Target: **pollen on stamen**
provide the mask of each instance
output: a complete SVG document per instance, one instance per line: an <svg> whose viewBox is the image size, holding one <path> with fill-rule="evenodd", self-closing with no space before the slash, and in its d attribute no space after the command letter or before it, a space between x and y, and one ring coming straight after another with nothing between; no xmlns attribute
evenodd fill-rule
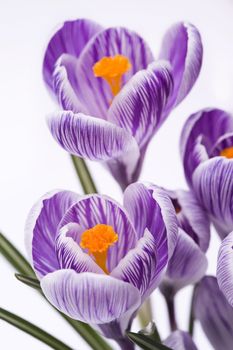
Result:
<svg viewBox="0 0 233 350"><path fill-rule="evenodd" d="M94 64L93 68L93 72L95 76L96 77L100 77L106 80L110 87L113 96L116 96L119 92L121 88L122 80L122 76L127 72L128 72L131 67L131 64L129 60L126 56L122 55L116 55L114 56L104 57Z"/></svg>
<svg viewBox="0 0 233 350"><path fill-rule="evenodd" d="M220 152L220 156L221 156L225 157L229 159L233 158L233 145L232 147L228 147L224 149Z"/></svg>
<svg viewBox="0 0 233 350"><path fill-rule="evenodd" d="M107 274L108 272L106 265L107 257L107 252L110 246L112 246L118 240L118 236L115 232L112 226L104 224L99 224L87 230L82 234L80 244L80 248L87 249L89 254L95 258L95 261Z"/></svg>

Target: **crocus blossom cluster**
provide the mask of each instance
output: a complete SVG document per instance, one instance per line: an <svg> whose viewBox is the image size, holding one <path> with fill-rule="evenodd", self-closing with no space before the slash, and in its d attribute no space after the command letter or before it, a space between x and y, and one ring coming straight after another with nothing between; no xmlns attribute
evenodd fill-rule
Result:
<svg viewBox="0 0 233 350"><path fill-rule="evenodd" d="M124 194L124 207L108 197L95 194L86 196L80 196L70 191L56 191L48 194L41 198L32 209L26 225L26 236L27 246L32 265L41 283L42 290L50 302L61 311L75 319L95 325L106 336L116 339L119 343L123 342L125 330L128 329L137 310L143 302L158 285L167 266L169 259L173 253L177 238L177 222L174 208L169 198L165 192L154 186L137 183L128 187ZM128 344L125 348L129 349L133 346Z"/></svg>
<svg viewBox="0 0 233 350"><path fill-rule="evenodd" d="M202 60L202 44L199 32L192 24L180 22L174 25L168 30L163 39L159 56L156 60L151 50L145 41L138 34L125 28L105 28L89 20L82 19L65 23L54 35L49 42L45 55L43 69L44 79L49 89L57 98L63 110L51 115L47 121L51 132L56 141L69 153L89 159L103 162L117 180L123 189L129 184L137 180L139 175L147 147L152 137L167 117L173 108L183 100L194 84L199 74Z"/></svg>

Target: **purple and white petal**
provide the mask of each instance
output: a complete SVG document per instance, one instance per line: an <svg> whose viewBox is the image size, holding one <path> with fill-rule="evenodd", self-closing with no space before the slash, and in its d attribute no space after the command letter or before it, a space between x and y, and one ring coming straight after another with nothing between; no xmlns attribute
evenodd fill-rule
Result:
<svg viewBox="0 0 233 350"><path fill-rule="evenodd" d="M124 153L125 157L128 153L133 157L138 158L138 146L135 140L128 132L113 124L100 119L88 116L81 113L75 114L70 111L65 111L63 112L55 113L48 118L48 125L53 137L65 150L72 154L93 160L105 161L111 159L119 157Z"/></svg>
<svg viewBox="0 0 233 350"><path fill-rule="evenodd" d="M79 225L75 224L68 224L62 228L57 235L56 242L56 250L57 258L59 263L60 269L71 269L76 270L74 271L78 273L87 272L92 272L102 274L104 274L104 272L87 253L83 252L79 245L79 240L78 242L73 238L80 237L80 233Z"/></svg>
<svg viewBox="0 0 233 350"><path fill-rule="evenodd" d="M77 20L64 22L64 23L60 29L58 29L50 40L46 49L43 65L43 73L44 79L48 86L53 90L53 81L52 77L56 61L62 54L66 53L78 58L83 49L91 38L97 33L103 29L100 25L90 20L84 19L79 19Z"/></svg>
<svg viewBox="0 0 233 350"><path fill-rule="evenodd" d="M199 320L204 331L207 337L211 343L214 349L232 350L233 338L233 308L230 306L225 297L220 290L218 286L216 278L208 276L203 279L197 288L195 296L195 300L194 307L195 317Z"/></svg>
<svg viewBox="0 0 233 350"><path fill-rule="evenodd" d="M210 239L210 224L207 213L206 213L197 200L192 191L176 190L178 191L168 191L176 210L177 214L178 224L197 244L203 252L206 252L208 248Z"/></svg>
<svg viewBox="0 0 233 350"><path fill-rule="evenodd" d="M182 229L179 229L179 232L176 246L173 254L169 261L168 266L166 272L166 276L165 283L168 284L168 282L175 293L182 288L190 284L194 284L198 282L204 275L206 271L208 263L205 255L197 244Z"/></svg>
<svg viewBox="0 0 233 350"><path fill-rule="evenodd" d="M59 265L55 249L55 242L57 230L57 227L63 216L69 208L72 205L80 198L78 194L70 191L52 191L43 196L33 207L29 213L25 227L25 241L26 247L30 261L39 279L48 273L60 268Z"/></svg>
<svg viewBox="0 0 233 350"><path fill-rule="evenodd" d="M223 110L217 109L203 109L191 115L186 122L183 128L180 141L180 150L186 177L190 185L192 185L192 174L195 169L202 161L206 160L213 155L213 148L220 138L225 134L233 132L233 117ZM197 152L200 155L197 157Z"/></svg>
<svg viewBox="0 0 233 350"><path fill-rule="evenodd" d="M102 324L109 323L115 320L124 319L124 328L135 310L139 307L141 298L138 290L134 286L106 275L100 275L88 272L79 274L72 270L61 270L46 275L41 281L41 287L46 297L50 302L54 306L59 310L74 319L91 324Z"/></svg>
<svg viewBox="0 0 233 350"><path fill-rule="evenodd" d="M97 117L106 115L113 97L108 84L104 79L95 77L93 71L93 65L105 56L114 56L119 54L127 57L131 63L132 67L122 78L123 85L138 71L147 68L148 64L154 60L152 53L149 47L139 35L125 28L109 28L100 32L90 41L81 54L76 70L77 84L77 90L78 96L82 103L88 105L91 100L90 110L90 114Z"/></svg>
<svg viewBox="0 0 233 350"><path fill-rule="evenodd" d="M172 68L174 83L174 91L167 110L167 113L175 106L181 102L189 92L195 83L201 69L203 50L200 34L195 26L186 22L181 22L172 26L166 33L163 39L160 55L160 58L170 62Z"/></svg>
<svg viewBox="0 0 233 350"><path fill-rule="evenodd" d="M159 61L150 64L146 70L142 70L135 74L122 89L118 95L114 99L109 109L107 117L109 120L125 129L134 136L141 149L145 147L163 121L162 118L162 113L166 105L168 99L172 92L173 86L173 81L169 66L166 62Z"/></svg>
<svg viewBox="0 0 233 350"><path fill-rule="evenodd" d="M198 199L209 214L211 220L214 224L219 234L222 239L233 230L233 160L222 157L215 157L206 162L200 164L193 174L193 189Z"/></svg>
<svg viewBox="0 0 233 350"><path fill-rule="evenodd" d="M170 335L164 342L163 340L163 344L169 347L174 350L197 350L197 348L192 339L192 338L189 333L183 331L177 330L170 334Z"/></svg>
<svg viewBox="0 0 233 350"><path fill-rule="evenodd" d="M76 58L70 55L66 54L62 54L54 67L54 70L52 78L53 82L53 90L56 96L60 106L65 110L70 110L76 113L81 112L88 115L88 106L82 104L78 97L76 90L76 82L75 71L77 62Z"/></svg>
<svg viewBox="0 0 233 350"><path fill-rule="evenodd" d="M149 291L157 286L160 280L162 271L158 271L157 264L157 249L156 245L155 240L151 233L146 229L143 237L139 239L135 248L130 250L127 254L119 263L111 273L111 276L129 283L139 289L144 300L146 298L145 294L150 294ZM164 260L167 258L164 256Z"/></svg>
<svg viewBox="0 0 233 350"><path fill-rule="evenodd" d="M221 290L232 307L233 307L233 232L231 232L223 241L220 248L218 257L217 270L217 278L218 284Z"/></svg>
<svg viewBox="0 0 233 350"><path fill-rule="evenodd" d="M135 247L137 239L135 231L125 210L116 202L106 196L94 195L84 197L72 206L67 212L60 223L59 228L71 223L77 223L75 230L69 232L69 236L73 238L79 244L80 236L81 234L88 229L93 227L98 224L106 224L112 226L114 230L118 235L118 240L114 245L109 248L108 252L107 267L110 272L126 254L129 250Z"/></svg>

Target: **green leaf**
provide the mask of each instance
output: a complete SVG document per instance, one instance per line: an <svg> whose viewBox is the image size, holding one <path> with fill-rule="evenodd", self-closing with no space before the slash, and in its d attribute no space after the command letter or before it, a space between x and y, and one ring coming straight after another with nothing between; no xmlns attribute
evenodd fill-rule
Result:
<svg viewBox="0 0 233 350"><path fill-rule="evenodd" d="M16 273L15 275L18 280L23 283L33 288L41 291L40 283L38 279L35 277L31 277Z"/></svg>
<svg viewBox="0 0 233 350"><path fill-rule="evenodd" d="M0 233L0 252L17 271L23 274L30 276L35 277L34 271L32 269L30 265L24 257L2 233Z"/></svg>
<svg viewBox="0 0 233 350"><path fill-rule="evenodd" d="M144 350L173 350L158 342L156 342L148 336L138 333L128 332L127 334L130 339Z"/></svg>
<svg viewBox="0 0 233 350"><path fill-rule="evenodd" d="M5 321L19 329L29 334L35 338L48 345L52 348L56 350L72 350L72 348L71 348L61 341L57 339L42 329L33 324L18 316L2 308L0 308L0 319L4 320Z"/></svg>
<svg viewBox="0 0 233 350"><path fill-rule="evenodd" d="M138 332L140 334L142 334L146 336L156 342L161 343L161 339L157 328L155 322L150 322L147 327L143 329Z"/></svg>

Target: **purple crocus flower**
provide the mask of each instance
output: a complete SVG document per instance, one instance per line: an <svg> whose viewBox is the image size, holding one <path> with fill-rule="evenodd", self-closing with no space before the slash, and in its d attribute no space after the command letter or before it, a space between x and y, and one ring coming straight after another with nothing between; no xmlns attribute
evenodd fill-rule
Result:
<svg viewBox="0 0 233 350"><path fill-rule="evenodd" d="M178 330L171 333L171 335L162 343L165 345L169 347L174 350L197 350L197 348L192 339L189 333L182 331Z"/></svg>
<svg viewBox="0 0 233 350"><path fill-rule="evenodd" d="M202 45L199 32L192 24L180 22L174 25L167 31L162 42L159 59L155 59L148 45L138 34L125 28L109 28L105 29L90 20L82 19L66 22L51 39L45 53L43 68L44 79L50 91L56 96L63 111L51 115L48 122L51 133L57 142L69 153L85 158L104 162L123 189L129 184L137 180L149 141L164 121L172 109L183 100L194 84L199 74L202 60Z"/></svg>
<svg viewBox="0 0 233 350"><path fill-rule="evenodd" d="M185 125L181 137L181 152L186 178L190 186L193 190L199 201L209 214L211 220L214 224L219 234L222 239L233 230L233 135L233 119L231 115L224 111L219 109L204 109L190 116Z"/></svg>
<svg viewBox="0 0 233 350"><path fill-rule="evenodd" d="M175 209L178 223L178 237L174 252L169 261L165 277L160 287L161 290L165 295L170 296L174 295L182 288L190 284L193 284L199 281L205 274L207 267L207 260L205 254L208 248L210 239L210 227L208 218L192 192L190 191L179 190L175 191L163 190L167 193L171 200Z"/></svg>
<svg viewBox="0 0 233 350"><path fill-rule="evenodd" d="M177 237L177 223L174 209L168 196L159 188L138 183L128 187L124 194L124 207L108 197L96 194L85 196L80 196L70 191L54 191L41 198L30 212L26 227L26 243L32 265L41 283L41 287L46 298L58 309L72 318L94 325L106 336L115 339L121 345L122 349L133 349L133 344L125 343L124 334L129 327L137 310L143 302L158 285L167 266L169 259L173 252Z"/></svg>
<svg viewBox="0 0 233 350"><path fill-rule="evenodd" d="M218 287L217 278L208 276L203 278L198 287L196 291L195 297L195 301L194 306L195 316L200 322L203 329L205 333L212 345L214 349L219 350L232 350L233 338L233 310Z"/></svg>

